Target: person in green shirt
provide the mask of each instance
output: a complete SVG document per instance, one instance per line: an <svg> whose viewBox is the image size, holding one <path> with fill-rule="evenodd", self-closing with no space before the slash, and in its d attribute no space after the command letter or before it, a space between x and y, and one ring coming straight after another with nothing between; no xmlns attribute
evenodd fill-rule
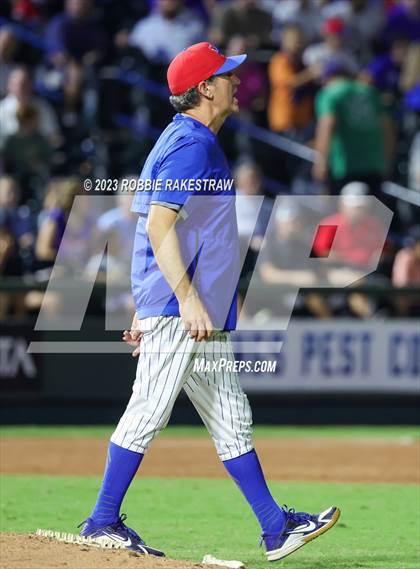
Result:
<svg viewBox="0 0 420 569"><path fill-rule="evenodd" d="M40 131L39 122L40 118L38 108L34 105L29 104L18 107L16 114L18 128L17 132L8 136L3 147L2 158L6 172L15 178L22 190L22 201L26 203L42 194L46 183L49 178L53 152L49 139Z"/></svg>
<svg viewBox="0 0 420 569"><path fill-rule="evenodd" d="M324 70L325 85L318 94L316 101L316 112L318 120L315 142L315 147L318 153L313 170L314 179L328 184L331 194L337 195L343 186L352 181L360 181L368 184L372 193L376 195L381 194L381 184L390 165L392 156L392 124L382 104L379 92L374 87L351 78L339 63L330 63Z"/></svg>

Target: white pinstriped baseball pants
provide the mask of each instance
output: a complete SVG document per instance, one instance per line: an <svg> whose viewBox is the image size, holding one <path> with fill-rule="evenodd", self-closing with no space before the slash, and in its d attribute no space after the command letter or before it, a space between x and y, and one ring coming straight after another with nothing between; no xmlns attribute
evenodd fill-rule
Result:
<svg viewBox="0 0 420 569"><path fill-rule="evenodd" d="M241 387L237 373L222 371L198 372L194 371L194 360L203 358L207 361L216 362L222 357L229 361L234 359L229 332L216 332L211 340L195 342L183 328L181 317L148 317L140 321L140 328L144 332L132 396L122 417L111 438L112 442L124 448L140 453L145 453L154 438L168 423L177 395L184 389L203 421L214 441L220 460L227 460L249 452L253 448L251 432L252 416L247 397Z"/></svg>

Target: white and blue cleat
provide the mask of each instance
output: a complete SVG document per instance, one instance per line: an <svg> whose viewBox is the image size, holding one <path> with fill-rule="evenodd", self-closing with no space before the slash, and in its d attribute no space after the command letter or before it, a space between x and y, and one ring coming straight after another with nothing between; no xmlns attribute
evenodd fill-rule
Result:
<svg viewBox="0 0 420 569"><path fill-rule="evenodd" d="M135 531L125 525L126 515L122 514L118 520L112 524L101 526L97 526L91 518L88 518L77 527L83 526L80 533L81 538L85 538L99 546L110 547L114 547L120 549L127 549L142 555L149 555L161 557L165 556L163 552L147 545Z"/></svg>
<svg viewBox="0 0 420 569"><path fill-rule="evenodd" d="M294 509L286 509L285 512L287 517L285 528L278 534L273 535L263 534L261 538L261 543L264 543L268 561L276 561L281 559L294 552L333 527L340 517L340 510L336 507L331 507L321 513L317 514L310 514L302 512L295 512Z"/></svg>

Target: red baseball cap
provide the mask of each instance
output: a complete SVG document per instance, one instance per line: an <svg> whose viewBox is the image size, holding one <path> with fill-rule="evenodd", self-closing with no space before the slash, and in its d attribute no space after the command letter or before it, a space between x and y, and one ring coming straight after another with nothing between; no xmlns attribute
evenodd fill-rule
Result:
<svg viewBox="0 0 420 569"><path fill-rule="evenodd" d="M248 55L244 54L235 56L226 57L219 52L218 49L208 42L202 42L193 45L184 50L173 59L168 68L167 75L168 86L172 95L179 95L194 87L203 81L214 75L219 75L234 70L244 62Z"/></svg>
<svg viewBox="0 0 420 569"><path fill-rule="evenodd" d="M335 18L331 18L326 20L323 26L322 30L323 34L325 34L340 35L344 30L344 24L343 20L337 17Z"/></svg>

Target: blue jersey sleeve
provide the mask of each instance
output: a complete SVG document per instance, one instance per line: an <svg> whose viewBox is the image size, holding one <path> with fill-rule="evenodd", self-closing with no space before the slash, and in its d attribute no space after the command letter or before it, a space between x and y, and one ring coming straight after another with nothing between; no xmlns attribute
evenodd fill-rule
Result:
<svg viewBox="0 0 420 569"><path fill-rule="evenodd" d="M186 142L180 147L166 156L162 162L156 174L156 179L159 180L159 190L154 192L150 203L155 203L164 202L170 204L177 204L181 206L185 203L188 197L194 194L195 180L207 179L211 177L211 173L209 170L209 161L207 151L204 144L196 140Z"/></svg>

